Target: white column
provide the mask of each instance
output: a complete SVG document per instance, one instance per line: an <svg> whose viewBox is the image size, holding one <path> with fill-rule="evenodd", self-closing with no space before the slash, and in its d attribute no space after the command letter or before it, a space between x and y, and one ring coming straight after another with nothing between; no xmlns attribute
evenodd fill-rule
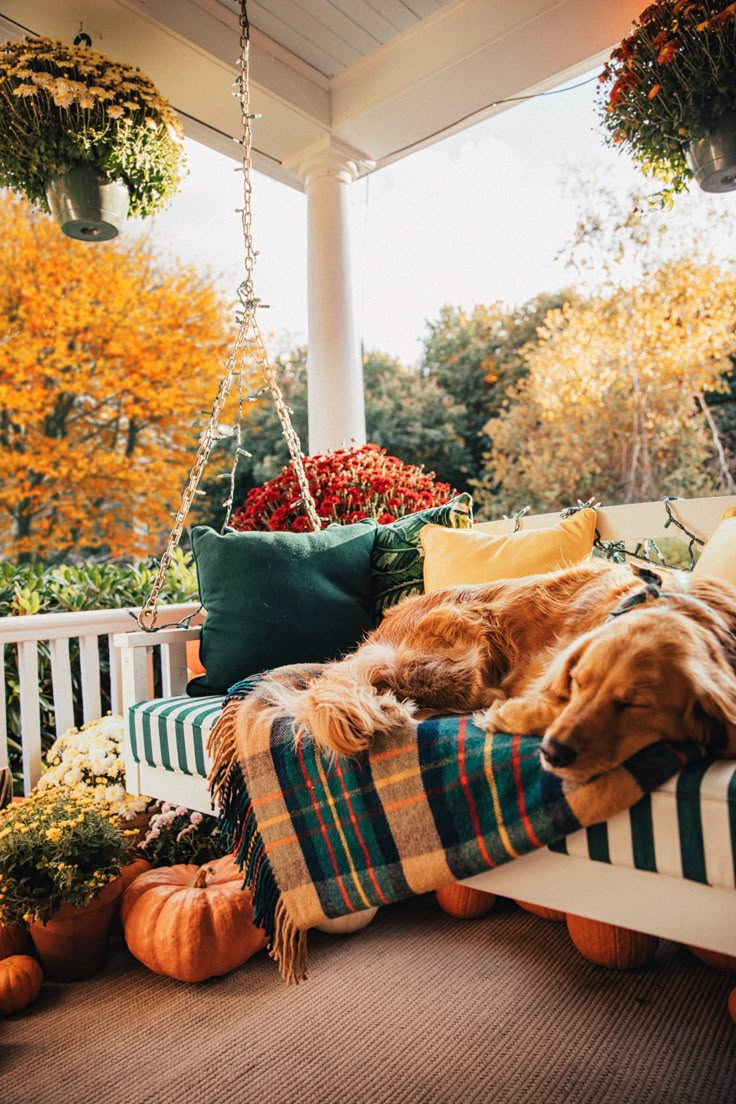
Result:
<svg viewBox="0 0 736 1104"><path fill-rule="evenodd" d="M366 439L363 377L360 340L354 298L350 236L350 186L357 175L360 155L351 157L347 148L332 144L304 159L299 166L308 199L308 398L309 454L320 453L345 445L364 444Z"/></svg>

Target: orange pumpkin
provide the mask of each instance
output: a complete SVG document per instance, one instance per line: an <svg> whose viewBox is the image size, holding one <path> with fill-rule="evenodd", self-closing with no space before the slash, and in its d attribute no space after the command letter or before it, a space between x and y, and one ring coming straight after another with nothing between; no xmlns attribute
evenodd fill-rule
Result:
<svg viewBox="0 0 736 1104"><path fill-rule="evenodd" d="M37 960L29 955L15 954L0 961L0 1014L7 1015L21 1011L31 1004L39 995L43 979L43 972Z"/></svg>
<svg viewBox="0 0 736 1104"><path fill-rule="evenodd" d="M559 922L564 922L566 919L566 912L537 905L516 899L516 904L522 909L547 920Z"/></svg>
<svg viewBox="0 0 736 1104"><path fill-rule="evenodd" d="M121 870L122 888L122 893L124 893L128 886L141 874L151 869L152 865L150 861L141 857L134 860L123 866Z"/></svg>
<svg viewBox="0 0 736 1104"><path fill-rule="evenodd" d="M567 914L567 928L573 943L582 955L590 961L602 966L617 969L633 969L643 965L655 954L660 940L654 936L629 930L625 928L573 915Z"/></svg>
<svg viewBox="0 0 736 1104"><path fill-rule="evenodd" d="M14 925L0 925L0 960L13 955L20 955L29 953L32 948L32 941L28 930Z"/></svg>
<svg viewBox="0 0 736 1104"><path fill-rule="evenodd" d="M248 891L241 888L243 875L230 855L202 866L183 864L152 869L139 875L126 889L120 908L125 940L132 954L154 972L184 981L193 982L228 973L242 964L266 944L265 933L254 925L252 905Z"/></svg>
<svg viewBox="0 0 736 1104"><path fill-rule="evenodd" d="M736 988L731 990L728 1000L728 1008L732 1019L736 1024Z"/></svg>
<svg viewBox="0 0 736 1104"><path fill-rule="evenodd" d="M711 966L729 973L736 973L736 957L722 953L687 945L688 950L702 961Z"/></svg>
<svg viewBox="0 0 736 1104"><path fill-rule="evenodd" d="M496 902L496 895L459 884L450 884L435 891L436 900L444 912L456 918L463 919L472 919L480 917L490 912Z"/></svg>

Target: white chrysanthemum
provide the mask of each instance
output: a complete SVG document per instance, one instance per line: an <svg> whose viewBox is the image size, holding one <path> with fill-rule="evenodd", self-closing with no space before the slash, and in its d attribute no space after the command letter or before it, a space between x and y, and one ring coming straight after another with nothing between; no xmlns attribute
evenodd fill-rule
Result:
<svg viewBox="0 0 736 1104"><path fill-rule="evenodd" d="M122 747L124 736L124 722L120 716L109 715L100 719L66 731L54 742L47 755L48 769L39 781L39 789L61 787L73 790L83 790L96 800L109 805L112 811L123 817L132 817L146 809L150 802L149 797L127 794L124 785L125 774Z"/></svg>

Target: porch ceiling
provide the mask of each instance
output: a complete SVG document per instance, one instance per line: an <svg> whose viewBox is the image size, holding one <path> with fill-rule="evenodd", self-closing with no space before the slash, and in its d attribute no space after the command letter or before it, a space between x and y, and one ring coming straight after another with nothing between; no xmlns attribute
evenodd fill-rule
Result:
<svg viewBox="0 0 736 1104"><path fill-rule="evenodd" d="M505 109L508 98L546 90L589 69L625 34L645 0L421 0L250 0L252 103L261 116L254 128L254 164L261 172L301 189L300 163L330 142L347 147L365 172L378 168ZM239 107L231 92L238 50L238 0L0 0L0 33L9 38L27 31L70 42L82 24L96 47L117 60L138 64L179 110L188 135L237 159L240 152L232 137L239 133Z"/></svg>

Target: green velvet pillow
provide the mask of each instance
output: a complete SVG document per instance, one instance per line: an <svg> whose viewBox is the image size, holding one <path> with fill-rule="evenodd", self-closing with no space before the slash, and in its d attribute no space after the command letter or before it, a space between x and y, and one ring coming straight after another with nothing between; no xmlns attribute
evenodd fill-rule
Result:
<svg viewBox="0 0 736 1104"><path fill-rule="evenodd" d="M344 526L334 525L317 532L227 532L223 535L204 525L193 528L192 543L199 585L199 596L206 613L199 653L207 674L190 682L188 692L195 695L223 692L240 679L278 665L333 659L354 648L371 625L370 596L370 559L377 523L367 520Z"/></svg>
<svg viewBox="0 0 736 1104"><path fill-rule="evenodd" d="M420 532L427 523L457 529L471 529L473 524L473 504L471 494L461 493L442 506L429 508L400 518L393 522L378 527L371 557L371 592L373 623L378 624L385 610L409 595L423 592L423 554L420 543Z"/></svg>

